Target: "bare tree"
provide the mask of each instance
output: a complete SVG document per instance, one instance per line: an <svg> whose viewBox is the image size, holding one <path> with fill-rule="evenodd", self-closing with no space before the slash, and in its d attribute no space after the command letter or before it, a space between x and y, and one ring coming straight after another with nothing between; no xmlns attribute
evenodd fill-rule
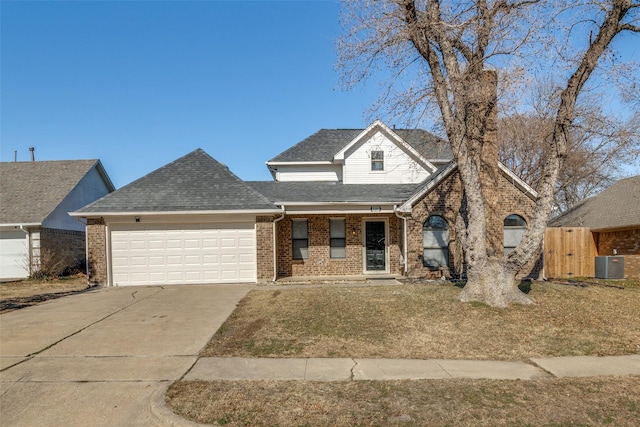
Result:
<svg viewBox="0 0 640 427"><path fill-rule="evenodd" d="M638 171L627 167L633 165L640 156L640 117L638 113L626 122L605 116L595 103L579 108L568 134L568 151L563 166L560 170L552 209L555 214L563 213L582 200L599 192L627 173ZM500 118L498 122L499 159L508 167L532 186L537 187L542 179L541 170L541 162L549 153L554 122L549 115L537 113L516 114Z"/></svg>
<svg viewBox="0 0 640 427"><path fill-rule="evenodd" d="M382 65L393 71L391 78L406 85L402 93L394 98L390 88L382 96L396 108L413 116L435 110L439 115L454 156L465 193L454 229L464 249L468 279L459 299L463 301L478 301L500 307L515 303L529 304L533 301L518 289L515 276L539 250L544 230L553 206L556 186L563 162L568 154L570 128L575 119L577 101L588 79L608 52L615 37L625 31L640 32L637 22L639 4L626 0L568 2L535 0L484 0L447 2L431 0L343 0L343 23L349 30L339 43L340 64L347 86L362 81ZM492 213L497 202L493 192L499 172L495 144L484 144L494 138L496 130L490 118L495 113L497 101L495 97L496 73L488 70L487 66L505 69L517 67L521 62L509 59L526 60L535 55L539 64L551 53L556 54L558 72L564 71L565 84L559 94L547 148L541 154L536 211L519 245L506 256L502 256L499 237L489 231L503 220ZM417 84L402 79L408 69L413 69ZM555 23L567 23L566 27L554 27Z"/></svg>

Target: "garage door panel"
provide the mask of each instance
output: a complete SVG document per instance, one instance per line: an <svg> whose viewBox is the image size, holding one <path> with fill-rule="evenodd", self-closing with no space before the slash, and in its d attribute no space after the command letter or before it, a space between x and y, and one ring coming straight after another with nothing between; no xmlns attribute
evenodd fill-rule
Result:
<svg viewBox="0 0 640 427"><path fill-rule="evenodd" d="M254 257L250 254L246 254L243 253L239 254L238 255L238 262L245 265L249 264L253 265L254 261Z"/></svg>
<svg viewBox="0 0 640 427"><path fill-rule="evenodd" d="M246 248L253 247L254 245L254 240L253 240L249 238L239 238L238 241L238 247L242 248Z"/></svg>
<svg viewBox="0 0 640 427"><path fill-rule="evenodd" d="M111 233L113 283L118 285L135 284L157 284L251 282L256 282L256 256L255 229L252 223L227 223L223 224L195 224L181 225L179 230L175 225L158 225L140 224L123 226L121 230L114 228Z"/></svg>
<svg viewBox="0 0 640 427"><path fill-rule="evenodd" d="M197 266L202 264L201 256L197 255L189 255L184 257L184 264L187 265L193 265Z"/></svg>
<svg viewBox="0 0 640 427"><path fill-rule="evenodd" d="M166 248L169 249L180 249L182 248L182 244L181 240L177 239L169 239L167 240L166 241Z"/></svg>

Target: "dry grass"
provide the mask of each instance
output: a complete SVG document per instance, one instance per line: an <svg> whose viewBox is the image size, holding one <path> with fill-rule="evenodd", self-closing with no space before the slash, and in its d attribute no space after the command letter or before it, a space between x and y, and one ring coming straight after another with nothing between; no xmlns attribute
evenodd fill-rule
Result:
<svg viewBox="0 0 640 427"><path fill-rule="evenodd" d="M269 382L179 382L172 385L166 396L167 403L179 414L189 419L203 423L231 426L383 426L390 425L451 426L598 426L606 425L637 426L640 418L640 381L634 377L581 379L557 379L533 381L445 380L399 381L360 381L323 383L295 381Z"/></svg>
<svg viewBox="0 0 640 427"><path fill-rule="evenodd" d="M46 300L72 294L87 289L87 280L85 275L80 274L74 276L64 277L46 281L29 279L11 282L0 283L0 312L10 311L28 306L33 305Z"/></svg>
<svg viewBox="0 0 640 427"><path fill-rule="evenodd" d="M529 293L538 303L533 306L515 306L505 309L495 309L479 304L462 304L456 300L460 290L456 286L431 284L371 287L334 287L258 290L249 294L202 352L201 356L288 357L359 357L524 360L534 357L576 355L609 355L640 353L640 285L626 282L624 289L596 286L580 287L534 282Z"/></svg>

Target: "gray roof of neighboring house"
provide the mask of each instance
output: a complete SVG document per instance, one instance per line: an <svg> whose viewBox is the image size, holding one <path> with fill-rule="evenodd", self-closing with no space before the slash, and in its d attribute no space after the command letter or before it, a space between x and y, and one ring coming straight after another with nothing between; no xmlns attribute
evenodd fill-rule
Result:
<svg viewBox="0 0 640 427"><path fill-rule="evenodd" d="M324 161L332 161L335 155L361 133L365 129L322 129L268 161L270 162L301 162ZM450 147L447 142L422 129L396 129L393 131L423 156L427 159L438 159L449 160L453 158Z"/></svg>
<svg viewBox="0 0 640 427"><path fill-rule="evenodd" d="M55 209L93 167L97 167L108 185L113 191L113 185L107 176L99 160L92 160L38 161L28 162L0 162L0 224L41 224Z"/></svg>
<svg viewBox="0 0 640 427"><path fill-rule="evenodd" d="M549 223L550 227L586 227L596 230L631 228L640 227L640 175L618 181L597 195L582 201L573 208Z"/></svg>
<svg viewBox="0 0 640 427"><path fill-rule="evenodd" d="M160 168L116 191L79 210L78 214L157 212L191 212L198 211L279 210L269 200L237 177L224 165L214 159L200 148Z"/></svg>
<svg viewBox="0 0 640 427"><path fill-rule="evenodd" d="M400 203L409 198L420 184L344 184L340 182L290 182L268 181L251 181L247 183L263 194L273 202L277 204L314 203Z"/></svg>

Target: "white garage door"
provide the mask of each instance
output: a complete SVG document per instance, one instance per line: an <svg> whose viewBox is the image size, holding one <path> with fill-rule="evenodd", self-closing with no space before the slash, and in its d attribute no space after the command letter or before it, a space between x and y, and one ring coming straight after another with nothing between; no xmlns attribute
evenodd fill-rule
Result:
<svg viewBox="0 0 640 427"><path fill-rule="evenodd" d="M28 267L28 239L26 233L19 231L2 231L0 234L0 279L10 279L25 278L29 276Z"/></svg>
<svg viewBox="0 0 640 427"><path fill-rule="evenodd" d="M220 224L161 225L153 224L144 225L140 224L111 227L111 256L113 284L118 285L190 284L211 283L256 282L256 237L254 223L226 223Z"/></svg>

